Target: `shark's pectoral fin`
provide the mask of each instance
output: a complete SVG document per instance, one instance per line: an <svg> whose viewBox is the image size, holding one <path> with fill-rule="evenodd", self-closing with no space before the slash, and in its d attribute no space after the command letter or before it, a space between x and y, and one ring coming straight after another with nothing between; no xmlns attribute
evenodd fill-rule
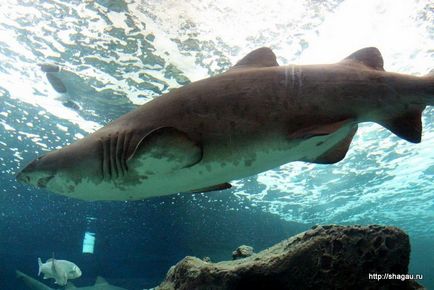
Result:
<svg viewBox="0 0 434 290"><path fill-rule="evenodd" d="M338 162L344 159L349 149L351 143L354 136L357 131L358 127L357 125L353 125L350 132L338 143L326 152L316 158L307 160L308 159L304 160L303 161L315 163L320 164L333 164Z"/></svg>
<svg viewBox="0 0 434 290"><path fill-rule="evenodd" d="M187 192L190 193L199 193L215 191L228 189L232 187L233 186L229 183L221 183L223 184L218 184L216 185L203 188L192 190Z"/></svg>
<svg viewBox="0 0 434 290"><path fill-rule="evenodd" d="M303 128L294 132L290 133L289 136L290 139L308 139L313 137L330 135L331 134L335 132L344 126L355 121L352 119L344 119L344 120L336 122L325 124L312 126L307 128Z"/></svg>
<svg viewBox="0 0 434 290"><path fill-rule="evenodd" d="M138 168L143 169L150 174L165 173L179 169L193 166L202 159L202 149L201 145L189 138L187 134L172 127L162 127L151 132L140 140L132 154L128 155L127 162L129 168Z"/></svg>
<svg viewBox="0 0 434 290"><path fill-rule="evenodd" d="M341 62L346 63L353 62L360 63L364 65L373 69L378 70L384 71L383 65L384 65L383 57L382 57L381 53L377 48L373 47L368 47L359 50L353 53L341 61Z"/></svg>
<svg viewBox="0 0 434 290"><path fill-rule="evenodd" d="M422 129L421 114L425 107L421 107L423 108L418 108L411 111L408 111L400 115L387 119L377 122L386 128L399 137L413 143L421 143Z"/></svg>
<svg viewBox="0 0 434 290"><path fill-rule="evenodd" d="M227 71L232 71L245 68L262 67L266 67L279 66L276 59L276 55L274 53L271 49L266 47L262 47L255 50L246 55L245 57L240 60L232 67Z"/></svg>

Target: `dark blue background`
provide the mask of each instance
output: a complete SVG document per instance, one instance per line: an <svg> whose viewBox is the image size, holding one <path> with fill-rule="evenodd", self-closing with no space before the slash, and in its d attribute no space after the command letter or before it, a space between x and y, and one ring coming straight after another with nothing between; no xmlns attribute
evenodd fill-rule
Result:
<svg viewBox="0 0 434 290"><path fill-rule="evenodd" d="M140 202L81 202L42 192L32 192L20 185L15 188L9 188L8 194L2 196L2 205L9 204L14 206L12 212L1 216L0 229L0 289L27 289L16 280L14 271L18 269L33 277L37 275L37 258L49 259L54 251L56 257L73 261L82 269L83 276L73 282L78 286L90 285L98 274L113 284L130 289L140 289L154 286L160 283L169 268L186 255L202 256L210 256L213 261L230 260L232 250L242 244L251 245L258 251L292 235L308 228L308 226L283 221L277 216L261 212L259 209L248 208L229 192L212 193L207 195L195 195L195 200L189 195L161 198ZM96 232L95 254L82 254L83 235L86 229ZM94 221L87 223L86 216L96 217ZM13 184L4 180L2 175L2 185ZM45 280L53 288L52 280Z"/></svg>

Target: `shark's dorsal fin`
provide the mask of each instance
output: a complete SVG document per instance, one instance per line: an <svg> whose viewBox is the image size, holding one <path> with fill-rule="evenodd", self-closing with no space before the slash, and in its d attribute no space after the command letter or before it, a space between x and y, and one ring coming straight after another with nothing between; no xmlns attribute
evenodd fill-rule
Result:
<svg viewBox="0 0 434 290"><path fill-rule="evenodd" d="M248 54L243 58L237 62L237 63L227 71L231 71L245 68L262 67L266 67L279 66L276 59L276 56L273 51L269 48L265 47L261 47L253 51Z"/></svg>
<svg viewBox="0 0 434 290"><path fill-rule="evenodd" d="M383 67L384 63L383 58L380 51L375 47L368 47L359 50L353 53L341 61L344 62L355 62L360 63L366 66L376 70L384 71Z"/></svg>
<svg viewBox="0 0 434 290"><path fill-rule="evenodd" d="M102 284L108 284L108 283L103 277L99 276L97 276L95 283L95 285Z"/></svg>

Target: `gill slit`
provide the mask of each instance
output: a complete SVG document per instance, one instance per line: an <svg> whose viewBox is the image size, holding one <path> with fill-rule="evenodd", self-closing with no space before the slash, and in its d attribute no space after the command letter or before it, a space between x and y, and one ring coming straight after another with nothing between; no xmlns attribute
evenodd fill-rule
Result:
<svg viewBox="0 0 434 290"><path fill-rule="evenodd" d="M129 148L131 137L132 136L131 132L127 132L129 133L126 133L124 139L124 143L122 152L122 156L121 161L125 169L125 172L128 172L129 168L128 169L127 159L130 156L127 156L127 151Z"/></svg>
<svg viewBox="0 0 434 290"><path fill-rule="evenodd" d="M118 175L118 177L120 176L124 176L125 174L125 170L123 166L122 159L122 154L124 142L125 135L123 132L117 135L116 149L115 151L116 153L115 158Z"/></svg>
<svg viewBox="0 0 434 290"><path fill-rule="evenodd" d="M111 135L110 138L110 152L109 150L110 158L110 163L112 179L119 177L119 174L118 169L116 165L116 154L115 149L116 151L117 136L115 135Z"/></svg>
<svg viewBox="0 0 434 290"><path fill-rule="evenodd" d="M102 171L104 180L110 180L111 176L110 159L110 155L109 157L110 151L110 139L108 138L102 138L101 140L103 152L102 165Z"/></svg>

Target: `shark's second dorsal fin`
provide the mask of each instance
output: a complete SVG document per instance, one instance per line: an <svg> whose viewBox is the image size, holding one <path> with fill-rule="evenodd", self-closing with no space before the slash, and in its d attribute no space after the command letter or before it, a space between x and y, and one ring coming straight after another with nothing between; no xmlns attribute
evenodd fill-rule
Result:
<svg viewBox="0 0 434 290"><path fill-rule="evenodd" d="M355 62L360 63L366 66L376 70L384 71L383 67L384 63L383 58L380 51L375 47L368 47L359 50L353 53L341 61L344 62L352 61Z"/></svg>
<svg viewBox="0 0 434 290"><path fill-rule="evenodd" d="M265 47L261 47L253 51L248 54L243 58L237 62L237 63L227 71L239 70L238 69L254 67L266 67L279 66L276 59L276 56L273 51L269 48Z"/></svg>

